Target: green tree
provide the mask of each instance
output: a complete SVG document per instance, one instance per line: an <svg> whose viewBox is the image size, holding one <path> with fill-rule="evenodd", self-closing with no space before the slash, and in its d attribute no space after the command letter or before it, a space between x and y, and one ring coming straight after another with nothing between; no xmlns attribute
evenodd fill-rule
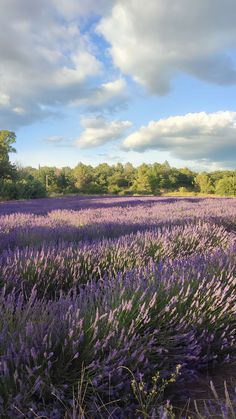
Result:
<svg viewBox="0 0 236 419"><path fill-rule="evenodd" d="M210 193L214 193L214 187L212 181L210 177L207 173L203 172L201 173L200 173L196 176L195 181L200 190L201 193L210 194Z"/></svg>
<svg viewBox="0 0 236 419"><path fill-rule="evenodd" d="M124 175L128 182L128 186L131 188L134 182L135 174L136 171L132 164L129 162L128 162L124 164Z"/></svg>
<svg viewBox="0 0 236 419"><path fill-rule="evenodd" d="M152 193L151 174L150 167L146 164L141 164L137 169L135 178L134 183L134 191L140 194L150 194Z"/></svg>
<svg viewBox="0 0 236 419"><path fill-rule="evenodd" d="M73 174L73 170L69 167L62 167L57 174L57 187L59 192L62 193L71 193L76 192L75 181L74 175Z"/></svg>
<svg viewBox="0 0 236 419"><path fill-rule="evenodd" d="M84 193L88 192L88 188L91 183L93 180L93 170L92 166L86 165L82 163L80 163L74 168L73 173L73 175L75 179L75 186L80 192Z"/></svg>
<svg viewBox="0 0 236 419"><path fill-rule="evenodd" d="M106 163L101 163L103 164L99 164L94 170L94 179L96 183L100 188L101 193L108 193L109 177L113 175L113 169Z"/></svg>
<svg viewBox="0 0 236 419"><path fill-rule="evenodd" d="M163 164L158 163L154 163L152 166L151 170L152 176L152 187L153 191L165 191L171 189L171 181L173 184L173 180L174 179L170 180L171 169L169 164L166 160Z"/></svg>
<svg viewBox="0 0 236 419"><path fill-rule="evenodd" d="M216 188L215 190L216 194L223 196L236 196L236 173L232 176L226 176L219 180L218 181L216 184Z"/></svg>
<svg viewBox="0 0 236 419"><path fill-rule="evenodd" d="M189 191L194 190L195 183L194 180L197 174L187 168L180 168L182 169L178 169L178 183L177 187L180 188L180 187L184 188Z"/></svg>
<svg viewBox="0 0 236 419"><path fill-rule="evenodd" d="M16 151L12 144L14 144L16 140L16 136L14 132L9 131L5 130L0 130L0 178L2 179L6 179L13 178L15 174L15 167L10 163L9 154L10 153L12 153Z"/></svg>
<svg viewBox="0 0 236 419"><path fill-rule="evenodd" d="M129 183L128 179L126 179L124 174L114 173L113 175L108 178L108 192L114 194L116 194L129 187Z"/></svg>
<svg viewBox="0 0 236 419"><path fill-rule="evenodd" d="M25 199L38 198L45 197L46 195L46 191L45 184L37 178L37 169L29 167L24 168L18 167L17 171L18 177L17 175L17 180L15 184L15 188L16 198Z"/></svg>
<svg viewBox="0 0 236 419"><path fill-rule="evenodd" d="M129 187L129 182L125 175L124 166L120 163L116 164L111 167L112 171L112 173L108 178L108 192L113 194L117 194L123 191L127 188Z"/></svg>
<svg viewBox="0 0 236 419"><path fill-rule="evenodd" d="M52 193L58 193L58 187L57 182L58 170L56 167L42 166L37 170L34 176L35 178L36 179L40 181L46 189L46 190L49 194Z"/></svg>

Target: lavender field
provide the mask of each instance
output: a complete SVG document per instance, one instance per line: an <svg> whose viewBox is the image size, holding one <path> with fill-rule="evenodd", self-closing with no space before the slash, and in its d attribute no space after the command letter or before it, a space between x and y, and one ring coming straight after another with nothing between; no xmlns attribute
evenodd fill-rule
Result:
<svg viewBox="0 0 236 419"><path fill-rule="evenodd" d="M0 418L160 418L179 417L177 413L171 413L170 404L174 398L187 399L189 385L210 369L236 365L236 199L176 198L135 197L129 198L67 197L62 198L0 203L0 296L1 306L0 329ZM208 403L203 417L233 417L235 395L231 387L230 400L218 404Z"/></svg>

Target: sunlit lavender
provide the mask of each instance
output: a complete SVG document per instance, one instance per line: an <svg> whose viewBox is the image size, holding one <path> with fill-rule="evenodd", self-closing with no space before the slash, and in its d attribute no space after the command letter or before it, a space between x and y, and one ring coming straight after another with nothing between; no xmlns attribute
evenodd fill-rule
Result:
<svg viewBox="0 0 236 419"><path fill-rule="evenodd" d="M186 388L201 373L209 368L236 362L236 199L170 198L141 197L125 198L68 197L63 198L4 203L0 203L0 296L1 306L0 329L0 417L23 418L46 417L55 419L80 417L97 418L138 418L139 403L132 390L132 380L144 382L147 395L152 385L152 379L158 372L160 385L180 368L173 391L156 395L156 406L150 406L150 417L166 417L165 406L167 398L174 398L179 389Z"/></svg>

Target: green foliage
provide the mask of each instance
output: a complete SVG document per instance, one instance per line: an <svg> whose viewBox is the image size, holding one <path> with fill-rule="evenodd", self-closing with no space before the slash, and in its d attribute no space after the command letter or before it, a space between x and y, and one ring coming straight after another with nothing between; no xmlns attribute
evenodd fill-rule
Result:
<svg viewBox="0 0 236 419"><path fill-rule="evenodd" d="M26 199L28 199L41 198L46 196L46 190L43 184L36 179L23 179L17 183L17 190L19 198Z"/></svg>
<svg viewBox="0 0 236 419"><path fill-rule="evenodd" d="M216 184L216 190L215 188L216 194L223 196L236 196L236 174L233 174L233 176L226 176L219 180L218 181Z"/></svg>
<svg viewBox="0 0 236 419"><path fill-rule="evenodd" d="M143 194L152 194L152 187L151 174L149 166L147 164L143 164L137 168L136 174L134 182L134 190L136 193Z"/></svg>
<svg viewBox="0 0 236 419"><path fill-rule="evenodd" d="M107 163L103 163L94 168L94 179L101 189L101 193L108 193L109 179L112 176L113 172L112 167L110 167Z"/></svg>
<svg viewBox="0 0 236 419"><path fill-rule="evenodd" d="M201 193L209 194L214 193L214 187L211 179L209 174L202 172L197 175L195 179L196 183L199 188Z"/></svg>
<svg viewBox="0 0 236 419"><path fill-rule="evenodd" d="M86 192L87 187L90 185L93 180L93 170L92 166L88 166L82 163L80 163L74 168L73 173L75 180L75 185L77 189L81 192Z"/></svg>
<svg viewBox="0 0 236 419"><path fill-rule="evenodd" d="M10 179L0 179L0 199L7 200L15 199L19 199L19 196L18 196L16 183L14 182Z"/></svg>
<svg viewBox="0 0 236 419"><path fill-rule="evenodd" d="M181 186L179 189L179 192L184 194L185 193L189 192L187 191L189 190L185 187Z"/></svg>
<svg viewBox="0 0 236 419"><path fill-rule="evenodd" d="M176 382L178 377L180 374L181 365L179 363L176 367L175 372L170 375L169 378L165 379L161 378L160 373L158 372L152 376L150 389L148 386L143 380L144 379L137 380L132 372L127 367L122 367L128 370L132 378L131 383L131 388L135 398L138 403L137 415L147 419L153 417L154 414L158 414L157 418L158 417L165 417L170 419L175 418L172 405L168 401L163 404L164 394L168 386ZM159 416L159 413L163 412L161 413L163 414Z"/></svg>
<svg viewBox="0 0 236 419"><path fill-rule="evenodd" d="M10 179L14 177L15 175L15 170L14 166L10 163L9 157L9 153L11 152L15 152L15 150L12 146L15 142L16 138L15 133L10 131L4 130L0 130L0 179Z"/></svg>
<svg viewBox="0 0 236 419"><path fill-rule="evenodd" d="M11 164L9 157L9 153L17 151L12 146L16 140L16 136L14 132L9 131L5 130L1 130L0 133L0 199L23 199L44 197L46 194L45 185L39 180L35 176L37 172L35 169L30 168L30 170L18 168Z"/></svg>
<svg viewBox="0 0 236 419"><path fill-rule="evenodd" d="M37 169L31 167L17 168L10 163L9 153L15 152L13 145L16 140L16 136L14 132L5 130L0 130L0 199L22 199L43 197L47 195L51 196L55 196L59 194L80 193L85 194L107 194L123 196L130 195L152 195L173 194L194 194L199 192L203 194L215 194L225 196L236 196L236 173L228 170L224 171L217 171L210 173L203 172L198 174L187 168L183 168L179 169L171 167L167 160L163 163L143 164L136 168L129 162L124 164L118 163L111 166L106 163L102 163L95 167L80 162L75 168L66 167L60 168L44 166Z"/></svg>
<svg viewBox="0 0 236 419"><path fill-rule="evenodd" d="M8 179L4 180L0 179L0 198L5 200L18 199L26 199L41 198L46 196L46 191L43 185L36 179L18 179L17 181L13 181Z"/></svg>
<svg viewBox="0 0 236 419"><path fill-rule="evenodd" d="M16 136L15 133L7 130L0 130L0 153L3 154L1 153L10 154L8 153L13 152L17 151L12 147L12 144L14 144L16 140Z"/></svg>

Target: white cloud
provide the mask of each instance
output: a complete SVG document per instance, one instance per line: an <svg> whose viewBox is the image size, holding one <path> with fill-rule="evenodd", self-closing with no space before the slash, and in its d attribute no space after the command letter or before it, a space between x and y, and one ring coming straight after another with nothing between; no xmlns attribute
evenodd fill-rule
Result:
<svg viewBox="0 0 236 419"><path fill-rule="evenodd" d="M87 118L81 118L81 125L84 129L82 133L75 143L80 147L84 149L88 148L92 148L100 146L112 141L119 139L123 137L127 131L132 125L130 121L120 121L122 120L108 121L102 117L91 117Z"/></svg>
<svg viewBox="0 0 236 419"><path fill-rule="evenodd" d="M129 98L128 87L125 80L121 78L110 82L103 83L99 86L89 90L85 95L85 96L72 102L72 105L78 106L82 105L86 107L88 110L92 111L104 109L104 108L115 109L123 108L127 102Z"/></svg>
<svg viewBox="0 0 236 419"><path fill-rule="evenodd" d="M0 107L4 107L9 105L10 101L10 99L9 95L8 95L4 93L0 93Z"/></svg>
<svg viewBox="0 0 236 419"><path fill-rule="evenodd" d="M13 112L17 113L15 114L20 114L21 115L25 113L25 112L24 108L18 106L13 108Z"/></svg>
<svg viewBox="0 0 236 419"><path fill-rule="evenodd" d="M92 76L98 74L101 70L101 63L97 61L95 57L86 51L78 51L77 54L71 55L72 68L64 66L56 71L54 75L54 82L56 87L66 87L71 85L74 86L78 85L84 82L88 76Z"/></svg>
<svg viewBox="0 0 236 419"><path fill-rule="evenodd" d="M223 85L228 85L236 83L236 68L227 51L236 49L236 27L235 23L236 7L236 0L180 0L176 1L170 0L149 0L144 5L143 0L117 0L111 12L98 24L97 31L104 36L111 45L110 51L115 65L125 73L130 75L138 82L146 86L151 93L166 94L170 88L171 79L177 74L182 72L187 73L205 81Z"/></svg>
<svg viewBox="0 0 236 419"><path fill-rule="evenodd" d="M104 13L111 8L115 0L86 0L82 1L78 0L52 0L58 10L62 15L72 19L76 16L80 15L84 16L90 13L94 14L98 14L100 15Z"/></svg>
<svg viewBox="0 0 236 419"><path fill-rule="evenodd" d="M175 116L150 122L147 126L143 126L137 131L130 134L123 142L123 148L127 150L132 150L142 152L148 150L168 151L172 157L187 160L195 161L199 159L216 162L233 161L236 154L236 112L220 111L222 112L210 113L201 112L199 113L191 113L181 116Z"/></svg>
<svg viewBox="0 0 236 419"><path fill-rule="evenodd" d="M61 105L66 105L71 101L83 95L88 89L90 78L100 75L102 70L102 64L96 57L88 35L80 33L79 24L79 15L74 14L72 22L67 15L61 15L63 9L59 10L59 5L62 5L63 1L43 0L33 2L29 0L0 0L0 25L1 29L0 46L0 123L2 127L13 129L20 125L27 124L51 115L49 110ZM68 7L76 4L75 0L67 0Z"/></svg>

